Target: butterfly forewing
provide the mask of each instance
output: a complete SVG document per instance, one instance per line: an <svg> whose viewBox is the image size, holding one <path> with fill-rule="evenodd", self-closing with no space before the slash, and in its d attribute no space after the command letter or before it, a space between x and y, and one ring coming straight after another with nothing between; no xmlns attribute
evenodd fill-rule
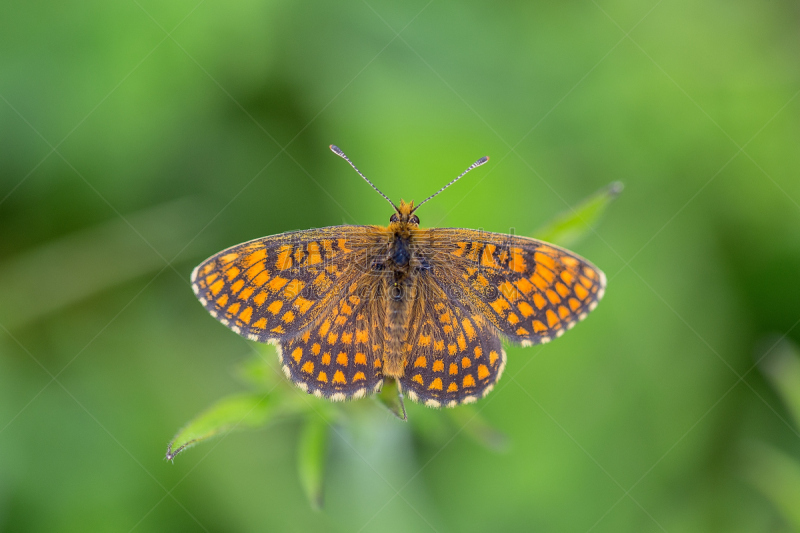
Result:
<svg viewBox="0 0 800 533"><path fill-rule="evenodd" d="M572 327L594 309L604 293L606 279L603 273L588 261L573 253L545 242L518 236L453 228L420 230L427 233L421 240L428 243L435 266L433 272L439 284L456 299L461 300L480 312L499 330L511 340L527 345L548 342Z"/></svg>
<svg viewBox="0 0 800 533"><path fill-rule="evenodd" d="M227 249L211 257L199 265L192 274L193 290L201 302L212 315L235 332L252 340L272 342L291 338L314 322L336 300L337 296L358 272L359 260L375 239L373 226L338 226L333 227L287 233L254 240Z"/></svg>

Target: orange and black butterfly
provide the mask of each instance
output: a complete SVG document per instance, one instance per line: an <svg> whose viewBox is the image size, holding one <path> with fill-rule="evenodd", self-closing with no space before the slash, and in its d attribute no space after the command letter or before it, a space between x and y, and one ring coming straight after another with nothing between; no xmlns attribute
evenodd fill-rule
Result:
<svg viewBox="0 0 800 533"><path fill-rule="evenodd" d="M416 209L473 169L489 160L485 157L417 206L403 202L398 207L365 178L338 147L330 147L395 207L388 227L345 225L279 234L236 245L207 259L192 272L193 291L212 316L247 339L276 344L284 373L303 391L335 401L364 397L380 390L386 378L397 380L401 391L411 399L431 407L452 406L476 401L490 392L507 363L502 338L525 346L549 342L585 318L603 296L606 278L598 268L572 252L541 241L519 236L456 228L420 229Z"/></svg>

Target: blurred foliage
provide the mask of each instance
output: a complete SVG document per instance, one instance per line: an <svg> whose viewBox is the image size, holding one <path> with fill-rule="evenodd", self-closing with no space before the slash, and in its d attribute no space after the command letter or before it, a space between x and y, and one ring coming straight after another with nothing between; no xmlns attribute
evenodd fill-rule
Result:
<svg viewBox="0 0 800 533"><path fill-rule="evenodd" d="M763 443L747 443L744 454L744 475L774 504L794 531L800 531L800 459ZM757 363L785 404L792 416L793 432L800 437L800 350L792 343L781 338L770 338L761 345L771 344L764 354L760 354Z"/></svg>
<svg viewBox="0 0 800 533"><path fill-rule="evenodd" d="M789 412L796 427L800 429L800 350L790 341L779 338L768 351L759 359L758 363L762 371L779 394Z"/></svg>
<svg viewBox="0 0 800 533"><path fill-rule="evenodd" d="M657 531L792 532L792 521L778 501L792 502L791 473L800 456L800 438L785 394L768 373L752 372L751 346L774 331L800 343L800 228L800 74L797 2L678 1L561 3L244 1L231 3L134 1L129 3L4 3L0 26L0 531L359 531ZM326 148L335 142L391 199L422 200L484 154L492 159L419 210L423 226L466 227L525 234L559 214L582 210L581 198L618 179L627 187L599 225L572 248L608 273L609 286L602 304L586 321L546 347L510 348L507 368L495 391L473 407L487 425L475 424L470 411L436 411L408 402L408 425L371 401L347 404L345 417L290 388L279 393L297 404L266 404L268 428L221 437L172 463L164 461L165 437L215 400L242 393L241 377L260 398L287 380L251 362L256 348L209 318L192 294L188 274L203 258L240 241L290 230L347 223L387 223L389 206ZM308 411L330 422L324 451L305 438ZM755 483L741 449L755 442L771 452ZM310 513L307 494L324 496L324 511ZM505 434L497 454L476 443L473 428L486 445ZM308 457L306 478L297 476L300 456Z"/></svg>
<svg viewBox="0 0 800 533"><path fill-rule="evenodd" d="M298 449L298 472L301 485L314 510L321 510L323 503L323 480L328 438L328 430L327 421L321 417L313 416L307 419L299 440Z"/></svg>

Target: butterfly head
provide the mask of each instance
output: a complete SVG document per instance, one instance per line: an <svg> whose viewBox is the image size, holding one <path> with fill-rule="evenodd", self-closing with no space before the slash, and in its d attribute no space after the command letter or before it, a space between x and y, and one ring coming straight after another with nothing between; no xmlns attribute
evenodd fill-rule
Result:
<svg viewBox="0 0 800 533"><path fill-rule="evenodd" d="M420 222L418 216L413 213L416 209L413 202L405 203L405 201L401 200L400 206L396 208L396 212L390 218L390 223L401 225L405 225L418 226Z"/></svg>

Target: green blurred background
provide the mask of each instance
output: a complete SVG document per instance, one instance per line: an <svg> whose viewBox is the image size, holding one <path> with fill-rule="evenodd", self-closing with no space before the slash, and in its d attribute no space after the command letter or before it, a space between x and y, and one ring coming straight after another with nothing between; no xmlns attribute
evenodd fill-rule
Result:
<svg viewBox="0 0 800 533"><path fill-rule="evenodd" d="M778 480L753 483L747 467L763 446L797 465L800 434L785 403L756 365L766 338L800 341L800 148L800 3L787 0L769 2L702 0L547 2L392 2L178 1L133 0L125 2L6 2L0 14L0 531L792 531L791 521L763 487L786 496ZM286 416L257 431L233 433L165 462L166 443L181 425L222 396L245 389L234 368L260 350L214 321L194 299L188 274L203 258L238 242L279 232L345 223L386 224L390 207L326 147L335 142L391 199L421 200L485 154L493 159L421 209L422 226L456 226L528 234L615 179L627 187L605 216L574 248L608 273L605 300L583 324L546 347L510 348L508 367L496 390L476 406L485 420L508 437L503 454L479 446L446 414L411 405L406 425L368 400L347 406L330 439L323 511L312 512L295 471L299 420Z"/></svg>

